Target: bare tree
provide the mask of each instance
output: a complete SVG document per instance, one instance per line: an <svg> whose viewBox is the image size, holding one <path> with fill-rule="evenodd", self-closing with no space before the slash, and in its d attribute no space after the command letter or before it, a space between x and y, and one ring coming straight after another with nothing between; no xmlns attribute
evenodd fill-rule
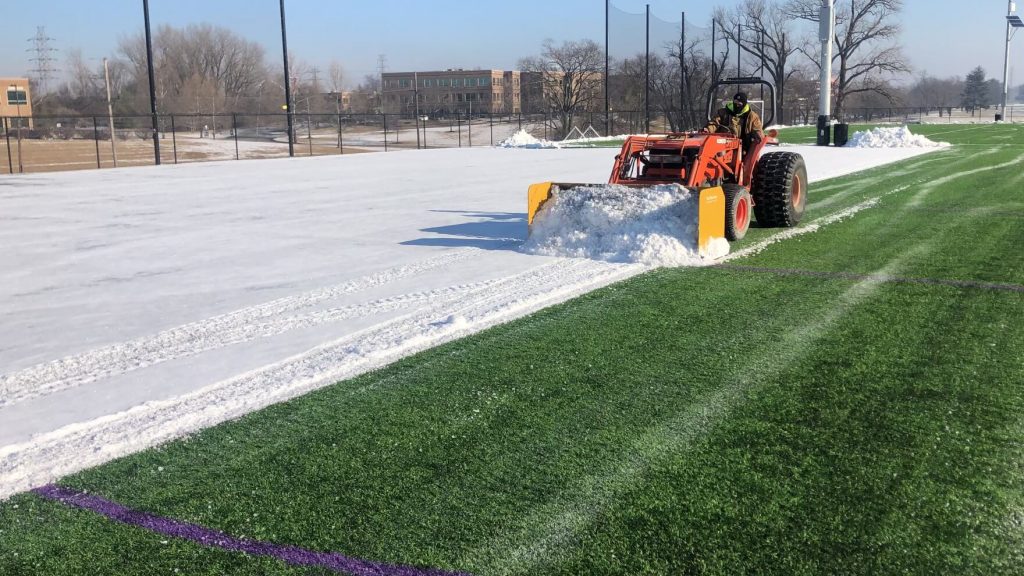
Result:
<svg viewBox="0 0 1024 576"><path fill-rule="evenodd" d="M725 38L733 43L737 42L737 27L742 30L739 37L741 50L754 58L748 59L746 73L753 76L765 72L775 87L779 114L775 122L786 123L785 111L787 82L797 71L790 58L799 51L796 41L796 35L791 31L791 18L777 3L764 0L746 0L734 10L728 12L720 8L716 12L716 20L726 23L724 30Z"/></svg>
<svg viewBox="0 0 1024 576"><path fill-rule="evenodd" d="M541 56L519 60L519 67L526 79L528 93L537 95L556 116L557 131L563 138L572 127L577 114L585 110L591 103L596 102L601 91L604 62L604 50L593 40L567 41L556 47L551 39L544 41Z"/></svg>
<svg viewBox="0 0 1024 576"><path fill-rule="evenodd" d="M838 63L835 83L833 116L842 120L844 100L853 93L873 92L889 98L893 96L891 88L885 80L885 75L910 71L897 42L901 28L895 20L902 7L902 0L837 0L835 7L836 23L833 61ZM815 22L819 20L820 0L789 0L784 11L790 16ZM820 62L815 43L809 41L806 46L799 49L816 65Z"/></svg>
<svg viewBox="0 0 1024 576"><path fill-rule="evenodd" d="M907 105L925 108L929 112L934 109L938 109L940 116L954 107L959 107L960 97L963 91L963 81L956 77L941 79L929 76L923 72L914 84L908 89L906 101Z"/></svg>
<svg viewBox="0 0 1024 576"><path fill-rule="evenodd" d="M192 102L196 96L212 98L208 108L223 111L230 102L232 109L237 109L240 97L254 93L267 76L263 48L258 43L246 41L228 29L200 23L180 29L165 25L158 28L154 36L154 65L158 95L164 111L191 111L195 106ZM140 33L123 39L119 43L119 51L130 65L128 87L137 99L145 103L148 84L145 43L144 36ZM213 87L213 95L188 93L199 85Z"/></svg>

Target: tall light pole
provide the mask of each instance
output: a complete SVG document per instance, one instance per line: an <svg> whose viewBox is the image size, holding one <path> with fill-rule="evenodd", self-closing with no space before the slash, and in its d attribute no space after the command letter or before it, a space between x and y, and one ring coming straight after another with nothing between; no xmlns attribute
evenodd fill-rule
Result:
<svg viewBox="0 0 1024 576"><path fill-rule="evenodd" d="M286 104L285 102L288 131L289 156L294 158L293 123L293 112L292 108L289 71L286 29L284 0L280 0L280 12L282 39L283 56L284 66L284 85Z"/></svg>
<svg viewBox="0 0 1024 576"><path fill-rule="evenodd" d="M816 144L820 146L829 146L831 138L831 128L830 123L831 111L830 107L831 83L832 42L835 26L834 7L834 0L821 0L821 6L819 16L819 39L821 43L819 114L817 121L817 139Z"/></svg>
<svg viewBox="0 0 1024 576"><path fill-rule="evenodd" d="M1001 120L1005 121L1007 118L1006 111L1009 86L1008 84L1009 66L1009 48L1013 33L1012 28L1017 28L1024 27L1024 23L1019 16L1014 15L1016 6L1014 0L1008 0L1008 6L1006 18L1007 22L1006 27L1006 42L1004 56L1004 64L1003 87L1001 114Z"/></svg>
<svg viewBox="0 0 1024 576"><path fill-rule="evenodd" d="M146 43L150 98L153 132L155 162L156 166L161 164L159 140L159 120L157 110L155 74L154 69L152 45L152 38L150 25L149 8L148 0L143 0L145 33Z"/></svg>

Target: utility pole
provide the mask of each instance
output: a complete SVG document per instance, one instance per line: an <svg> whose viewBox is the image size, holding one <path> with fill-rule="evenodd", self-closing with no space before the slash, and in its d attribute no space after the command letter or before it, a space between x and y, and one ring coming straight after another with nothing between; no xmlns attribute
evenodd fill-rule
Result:
<svg viewBox="0 0 1024 576"><path fill-rule="evenodd" d="M378 61L379 79L380 83L378 107L379 107L381 113L387 113L384 109L384 81L383 76L386 72L387 58L385 54L378 54Z"/></svg>
<svg viewBox="0 0 1024 576"><path fill-rule="evenodd" d="M108 120L111 143L113 166L117 168L117 160L115 138L114 120L113 119L110 80L109 74L108 59L103 57L104 74L105 79L108 114Z"/></svg>
<svg viewBox="0 0 1024 576"><path fill-rule="evenodd" d="M418 103L418 76L417 72L414 72L413 84L414 106L416 132L417 136L417 149L420 149L420 117Z"/></svg>
<svg viewBox="0 0 1024 576"><path fill-rule="evenodd" d="M817 138L816 145L821 146L829 146L831 139L831 127L830 123L831 113L830 105L831 85L832 40L834 35L835 22L834 17L834 0L821 0L821 5L819 19L819 39L821 43L819 114L817 121Z"/></svg>

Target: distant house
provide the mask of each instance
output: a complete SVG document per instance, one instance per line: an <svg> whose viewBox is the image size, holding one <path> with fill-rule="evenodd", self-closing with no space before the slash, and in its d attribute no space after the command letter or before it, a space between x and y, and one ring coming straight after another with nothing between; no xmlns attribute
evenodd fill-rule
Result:
<svg viewBox="0 0 1024 576"><path fill-rule="evenodd" d="M347 113L362 114L379 113L377 103L380 95L374 92L359 90L353 91L345 91L341 93L341 110Z"/></svg>
<svg viewBox="0 0 1024 576"><path fill-rule="evenodd" d="M8 78L0 77L0 117L8 119L8 126L17 125L17 118L24 118L28 121L23 121L25 126L31 127L32 112L29 82L28 78Z"/></svg>
<svg viewBox="0 0 1024 576"><path fill-rule="evenodd" d="M416 99L421 114L457 112L474 113L517 113L521 112L520 91L520 71L447 69L442 71L408 72L391 72L382 74L382 103L385 113L411 113L416 111Z"/></svg>

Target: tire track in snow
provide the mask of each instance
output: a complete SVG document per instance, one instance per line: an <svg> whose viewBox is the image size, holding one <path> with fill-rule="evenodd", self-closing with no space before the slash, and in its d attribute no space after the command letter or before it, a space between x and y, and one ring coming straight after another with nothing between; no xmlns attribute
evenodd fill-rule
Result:
<svg viewBox="0 0 1024 576"><path fill-rule="evenodd" d="M577 259L562 259L501 280L471 294L456 294L432 302L430 306L330 342L306 352L174 398L147 402L122 412L71 425L39 435L27 441L0 448L0 500L27 489L53 482L57 478L173 439L378 368L403 357L516 318L650 269L640 264L617 264Z"/></svg>
<svg viewBox="0 0 1024 576"><path fill-rule="evenodd" d="M61 359L59 371L53 370L51 365L42 365L40 370L32 369L12 374L2 389L4 396L0 401L0 407L12 406L21 402L56 393L108 377L124 374L165 362L185 358L224 347L278 335L297 329L309 328L349 319L371 316L403 309L436 299L448 300L485 289L498 281L492 280L400 295L369 302L237 326L229 326L222 330L205 330L201 336L185 339L175 337L174 331L94 350L78 357Z"/></svg>
<svg viewBox="0 0 1024 576"><path fill-rule="evenodd" d="M367 310L335 309L277 321L266 321L271 317L314 306L331 299L381 286L461 261L478 253L474 248L448 253L409 265L399 266L333 286L275 300L180 326L149 336L111 345L26 368L0 377L0 407L4 407L94 381L115 374L121 374L158 363L193 355L231 344L282 333L291 329L388 311L401 307L400 302L387 299L369 303ZM402 296L411 303L422 299L412 294Z"/></svg>

